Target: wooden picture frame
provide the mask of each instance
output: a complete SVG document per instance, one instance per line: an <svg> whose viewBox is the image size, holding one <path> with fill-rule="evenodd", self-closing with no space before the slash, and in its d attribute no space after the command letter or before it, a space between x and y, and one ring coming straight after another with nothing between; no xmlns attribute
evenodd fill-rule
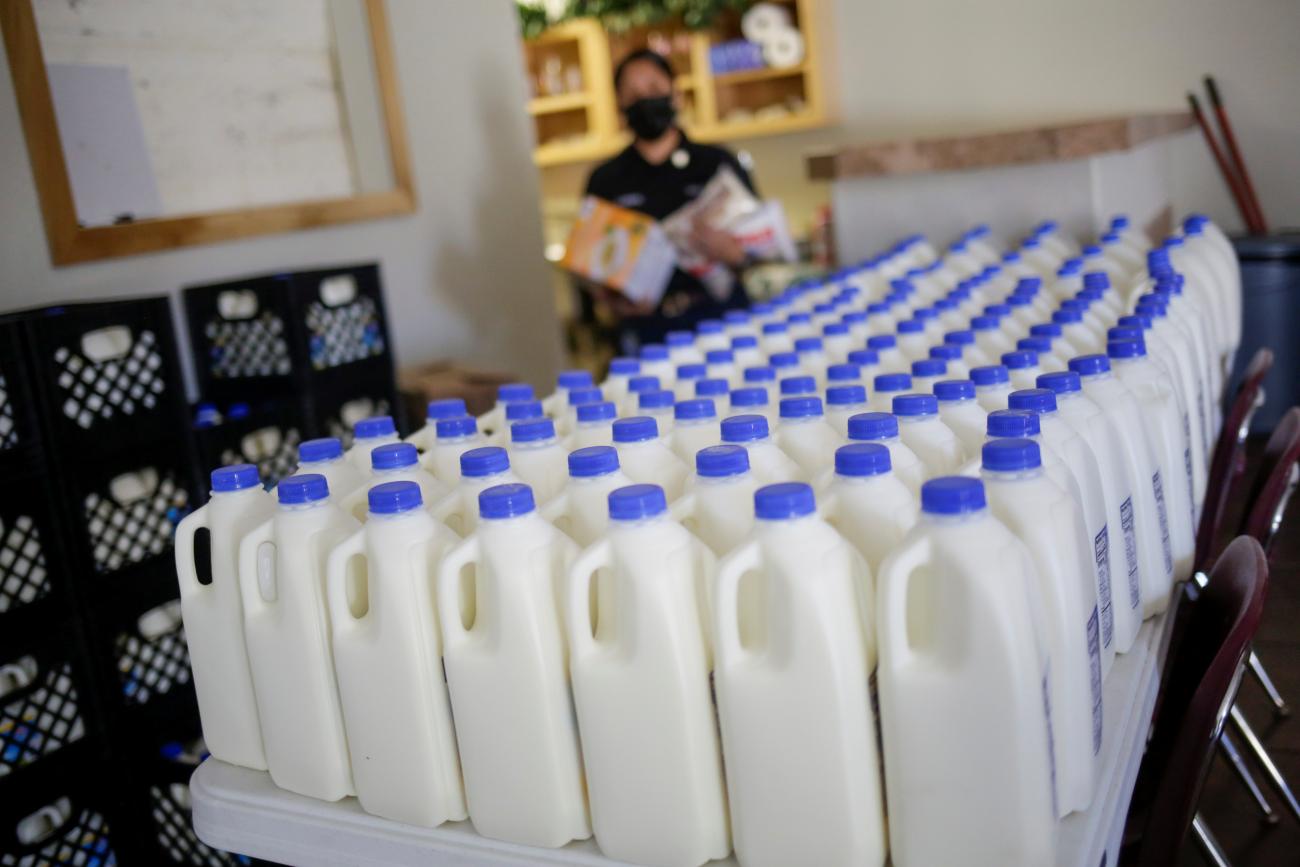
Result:
<svg viewBox="0 0 1300 867"><path fill-rule="evenodd" d="M415 212L417 202L384 0L364 0L394 183L391 190L360 194L351 197L217 211L174 217L148 218L126 224L86 228L78 225L71 184L65 161L40 42L32 0L3 0L0 4L0 21L28 152L37 189L52 263L56 266L274 233Z"/></svg>

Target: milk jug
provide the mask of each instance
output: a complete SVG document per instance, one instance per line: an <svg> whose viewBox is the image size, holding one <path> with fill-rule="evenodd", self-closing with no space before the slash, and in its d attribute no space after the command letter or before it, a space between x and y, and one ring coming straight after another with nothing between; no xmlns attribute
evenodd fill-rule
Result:
<svg viewBox="0 0 1300 867"><path fill-rule="evenodd" d="M915 496L919 495L920 487L926 476L925 468L920 459L899 437L899 426L897 418L889 413L869 412L850 418L848 428L848 439L852 442L879 442L889 450L893 472Z"/></svg>
<svg viewBox="0 0 1300 867"><path fill-rule="evenodd" d="M1121 380L1111 374L1109 361L1105 355L1089 355L1070 360L1071 371L1079 374L1083 390L1101 409L1120 435L1121 453L1133 483L1134 500L1131 507L1137 536L1142 542L1138 548L1143 618L1164 611L1175 575L1164 480L1152 446L1151 436L1134 395Z"/></svg>
<svg viewBox="0 0 1300 867"><path fill-rule="evenodd" d="M799 375L785 378L781 380L779 387L781 398L818 394L819 389L813 376Z"/></svg>
<svg viewBox="0 0 1300 867"><path fill-rule="evenodd" d="M441 419L436 424L437 436L431 448L427 450L422 459L422 465L432 473L436 479L448 486L454 486L460 482L460 459L465 452L484 445L486 440L478 431L476 420L468 415L457 418Z"/></svg>
<svg viewBox="0 0 1300 867"><path fill-rule="evenodd" d="M641 364L639 360L631 357L616 357L610 361L608 372L605 380L601 383L600 388L607 401L611 401L616 405L620 404L627 395L629 378L641 374Z"/></svg>
<svg viewBox="0 0 1300 867"><path fill-rule="evenodd" d="M918 457L925 468L927 477L946 475L958 471L965 459L965 454L960 442L955 435L941 420L938 414L938 402L934 394L908 394L895 397L893 401L893 413L897 420L900 439Z"/></svg>
<svg viewBox="0 0 1300 867"><path fill-rule="evenodd" d="M783 322L771 322L763 325L760 345L763 352L767 357L780 353L794 352L794 342L789 333L788 326Z"/></svg>
<svg viewBox="0 0 1300 867"><path fill-rule="evenodd" d="M859 552L874 574L888 553L898 546L917 519L917 504L914 495L892 472L889 450L884 444L872 442L856 442L839 448L835 453L834 474L823 500L823 512L826 518Z"/></svg>
<svg viewBox="0 0 1300 867"><path fill-rule="evenodd" d="M948 377L947 364L945 360L932 358L924 358L913 362L911 371L912 379L912 390L917 393L930 394L937 382Z"/></svg>
<svg viewBox="0 0 1300 867"><path fill-rule="evenodd" d="M477 530L444 558L438 570L437 591L447 683L455 718L469 814L477 832L487 837L525 845L554 848L591 835L577 726L570 687L567 647L558 599L563 598L565 580L579 551L573 542L538 515L530 487L510 483L486 489L479 495L480 519ZM465 566L475 567L472 592L461 582Z"/></svg>
<svg viewBox="0 0 1300 867"><path fill-rule="evenodd" d="M944 345L957 347L961 352L961 359L968 371L972 368L982 366L987 366L991 361L975 343L974 332L967 329L948 331L944 336Z"/></svg>
<svg viewBox="0 0 1300 867"><path fill-rule="evenodd" d="M843 323L832 323L823 327L822 342L829 364L837 364L846 362L848 353L854 348L855 342L850 336L848 326Z"/></svg>
<svg viewBox="0 0 1300 867"><path fill-rule="evenodd" d="M640 393L661 390L661 380L658 376L643 375L630 378L628 385L628 392L620 408L620 415L635 415L639 408Z"/></svg>
<svg viewBox="0 0 1300 867"><path fill-rule="evenodd" d="M1069 358L1096 352L1100 347L1100 341L1084 323L1082 311L1075 307L1063 306L1052 314L1052 322L1061 327L1061 342L1066 345L1065 355Z"/></svg>
<svg viewBox="0 0 1300 867"><path fill-rule="evenodd" d="M508 430L515 422L541 418L545 416L542 401L531 400L533 401L522 401L506 404L504 408L504 424L499 433L497 444L508 443L509 439ZM558 419L562 423L567 422L567 415L561 414Z"/></svg>
<svg viewBox="0 0 1300 867"><path fill-rule="evenodd" d="M804 376L800 368L798 354L793 352L775 354L769 357L769 366L773 368L778 381L783 381L791 377Z"/></svg>
<svg viewBox="0 0 1300 867"><path fill-rule="evenodd" d="M695 389L697 382L707 377L707 366L702 363L683 364L677 368L674 389L675 399L679 401L695 397Z"/></svg>
<svg viewBox="0 0 1300 867"><path fill-rule="evenodd" d="M660 436L666 440L670 438L674 423L674 406L676 401L674 392L667 390L657 390L659 391L641 392L639 400L638 409L636 414L654 419Z"/></svg>
<svg viewBox="0 0 1300 867"><path fill-rule="evenodd" d="M905 373L888 373L877 375L873 382L873 388L867 401L871 412L891 412L893 399L897 395L908 393L912 390L912 381L910 375Z"/></svg>
<svg viewBox="0 0 1300 867"><path fill-rule="evenodd" d="M675 421L670 438L671 447L675 455L689 467L694 462L695 454L701 449L721 442L720 424L718 420L713 400L705 398L699 398L678 402L674 408Z"/></svg>
<svg viewBox="0 0 1300 867"><path fill-rule="evenodd" d="M975 478L947 477L928 481L922 490L920 521L895 552L886 558L877 577L878 685L892 864L898 867L929 867L958 864L973 867L1037 867L1055 859L1054 763L1048 681L1052 662L1044 641L1041 605L1033 588L1033 565L1023 545L986 507L983 484Z"/></svg>
<svg viewBox="0 0 1300 867"><path fill-rule="evenodd" d="M333 654L349 749L356 760L353 767L357 796L364 811L391 820L428 827L467 817L448 691L441 675L442 651L433 580L439 562L459 540L455 533L433 519L423 505L419 486L410 480L376 484L368 493L369 516L364 526L330 551L326 569L328 607L333 634Z"/></svg>
<svg viewBox="0 0 1300 867"><path fill-rule="evenodd" d="M361 525L331 500L324 475L308 474L283 478L277 488L279 505L273 516L248 532L239 544L239 584L244 610L244 632L268 768L275 784L281 789L332 802L355 792L337 684L325 592L326 557L331 549Z"/></svg>
<svg viewBox="0 0 1300 867"><path fill-rule="evenodd" d="M1096 459L1106 505L1107 549L1111 591L1110 597L1114 629L1114 648L1117 653L1125 653L1131 648L1142 623L1139 544L1133 510L1134 483L1129 474L1119 432L1096 404L1082 392L1079 375L1072 371L1040 375L1039 386L1055 392L1059 417L1088 445ZM1148 547L1156 544L1154 539L1142 543Z"/></svg>
<svg viewBox="0 0 1300 867"><path fill-rule="evenodd" d="M1037 353L1027 350L1018 350L1002 354L1000 361L1007 369L1012 390L1030 389L1035 387L1037 378L1041 373L1046 372L1039 364Z"/></svg>
<svg viewBox="0 0 1300 867"><path fill-rule="evenodd" d="M512 382L499 385L497 389L497 399L492 409L477 418L478 428L488 439L498 439L505 423L505 406L510 403L535 400L535 392L530 384L519 382Z"/></svg>
<svg viewBox="0 0 1300 867"><path fill-rule="evenodd" d="M850 363L832 364L827 370L827 388L850 385L861 385L865 387L865 381L862 377L861 369L858 365Z"/></svg>
<svg viewBox="0 0 1300 867"><path fill-rule="evenodd" d="M1191 575L1195 553L1195 520L1191 446L1189 441L1187 417L1168 373L1146 354L1146 347L1139 333L1136 339L1113 340L1108 343L1108 353L1114 375L1131 390L1141 414L1144 428L1150 438L1155 459L1160 468L1176 580L1187 580Z"/></svg>
<svg viewBox="0 0 1300 867"><path fill-rule="evenodd" d="M467 535L473 531L477 523L478 515L477 496L483 490L494 485L518 482L519 478L512 472L508 454L504 448L493 446L486 446L465 451L460 458L460 479L456 486L431 509L433 516L461 535Z"/></svg>
<svg viewBox="0 0 1300 867"><path fill-rule="evenodd" d="M571 389L567 395L567 406L562 413L558 414L556 420L556 430L558 435L566 436L576 427L578 408L584 405L602 402L604 397L600 390L592 387L582 387ZM638 396L644 391L638 391L634 394L629 394L628 401ZM508 435L502 437L500 444L508 444L509 440ZM640 377L633 381L640 381Z"/></svg>
<svg viewBox="0 0 1300 867"><path fill-rule="evenodd" d="M573 450L599 445L612 445L613 441L612 425L617 415L615 402L610 401L603 401L594 403L584 404L577 407L576 422L567 442L568 449Z"/></svg>
<svg viewBox="0 0 1300 867"><path fill-rule="evenodd" d="M892 334L879 334L868 338L867 348L876 352L879 358L880 370L884 373L905 373L909 368L909 362L897 345L896 337Z"/></svg>
<svg viewBox="0 0 1300 867"><path fill-rule="evenodd" d="M594 385L592 376L589 371L580 369L562 370L557 376L557 389L542 402L545 413L553 418L563 413L569 404L569 396L572 391L580 389L591 389Z"/></svg>
<svg viewBox="0 0 1300 867"><path fill-rule="evenodd" d="M836 864L881 865L886 848L879 762L869 682L874 663L874 596L870 571L858 552L816 514L813 490L804 483L783 483L760 488L754 496L756 523L752 539L719 562L715 593L716 688L737 859L747 865ZM751 571L761 586L763 604L754 610L741 611L741 578Z"/></svg>
<svg viewBox="0 0 1300 867"><path fill-rule="evenodd" d="M640 349L641 375L653 377L665 388L672 388L674 384L675 365L669 358L667 347L661 344L646 344Z"/></svg>
<svg viewBox="0 0 1300 867"><path fill-rule="evenodd" d="M763 387L755 386L749 386L732 391L729 397L729 410L731 415L757 414L763 416L767 421L770 428L776 428L778 421L778 416L769 398L769 390Z"/></svg>
<svg viewBox="0 0 1300 867"><path fill-rule="evenodd" d="M696 481L687 492L672 505L671 515L690 530L718 556L723 556L742 542L753 528L753 494L759 485L750 470L748 453L743 446L726 444L710 446L700 450L695 454Z"/></svg>
<svg viewBox="0 0 1300 867"><path fill-rule="evenodd" d="M711 661L706 586L715 560L705 545L667 516L664 492L655 485L633 485L610 492L610 528L602 539L578 556L564 598L571 671L595 836L602 852L610 858L639 864L690 867L727 855L730 847L721 755L710 690ZM600 570L607 570L608 581L601 583L594 606L591 602L591 583Z"/></svg>
<svg viewBox="0 0 1300 867"><path fill-rule="evenodd" d="M741 381L742 374L741 369L735 362L734 354L731 349L723 348L709 350L706 354L706 369L708 378L727 380L728 389L738 387Z"/></svg>
<svg viewBox="0 0 1300 867"><path fill-rule="evenodd" d="M975 386L976 400L988 412L1006 408L1007 399L1012 389L1010 383L1009 372L1004 365L996 364L972 368L971 379Z"/></svg>
<svg viewBox="0 0 1300 867"><path fill-rule="evenodd" d="M865 386L859 384L851 385L833 385L826 390L826 420L842 440L847 438L848 421L852 416L868 411Z"/></svg>
<svg viewBox="0 0 1300 867"><path fill-rule="evenodd" d="M693 364L701 364L704 360L704 350L697 346L695 336L692 332L685 330L669 331L665 336L665 343L667 347L670 360L680 370L682 366Z"/></svg>
<svg viewBox="0 0 1300 867"><path fill-rule="evenodd" d="M1009 399L1010 409L1033 412L1038 416L1041 435L1040 449L1056 453L1067 468L1075 483L1087 536L1095 592L1099 608L1099 628L1103 678L1108 674L1116 652L1114 640L1114 615L1111 582L1111 534L1108 528L1108 511L1101 469L1092 448L1061 416L1057 408L1056 393L1048 389L1035 388L1013 392Z"/></svg>
<svg viewBox="0 0 1300 867"><path fill-rule="evenodd" d="M974 383L969 380L945 380L935 384L933 391L937 401L939 417L946 427L957 437L965 455L977 455L984 441L988 411L977 401Z"/></svg>
<svg viewBox="0 0 1300 867"><path fill-rule="evenodd" d="M275 510L274 500L262 487L257 468L247 463L215 469L211 474L211 496L208 503L185 517L176 528L175 556L181 596L180 603L205 743L212 755L222 761L258 770L267 768L244 636L243 611L238 578L238 547L242 535L267 520ZM196 570L194 535L199 528L209 529L210 584L201 584Z"/></svg>
<svg viewBox="0 0 1300 867"><path fill-rule="evenodd" d="M999 359L1003 353L1013 350L1013 341L1009 335L1002 331L999 319L995 316L985 314L974 317L971 321L970 327L974 334L976 345L988 359Z"/></svg>
<svg viewBox="0 0 1300 867"><path fill-rule="evenodd" d="M914 318L898 322L896 337L896 346L907 361L909 366L916 361L927 358L930 340L924 332L924 322Z"/></svg>
<svg viewBox="0 0 1300 867"><path fill-rule="evenodd" d="M546 502L560 493L567 481L567 451L557 440L552 419L536 419L514 424L511 429L510 466L516 476L531 488L532 495L540 502Z"/></svg>
<svg viewBox="0 0 1300 867"><path fill-rule="evenodd" d="M1035 377L1045 372L1055 372L1067 369L1066 364L1053 354L1053 342L1051 338L1030 336L1022 338L1017 341L1017 349L1030 351L1036 355L1038 368Z"/></svg>
<svg viewBox="0 0 1300 867"><path fill-rule="evenodd" d="M744 446L748 453L751 470L760 484L769 484L781 481L804 480L804 472L800 465L775 444L770 437L767 420L763 415L745 414L725 418L721 425L722 442Z"/></svg>
<svg viewBox="0 0 1300 867"><path fill-rule="evenodd" d="M777 431L778 446L799 465L803 472L803 478L814 478L832 464L835 449L843 443L843 439L825 419L821 399L815 396L785 397L780 404L780 424Z"/></svg>
<svg viewBox="0 0 1300 867"><path fill-rule="evenodd" d="M865 348L852 351L848 357L848 363L859 367L859 379L864 385L873 380L875 376L882 372L878 353L874 350Z"/></svg>
<svg viewBox="0 0 1300 867"><path fill-rule="evenodd" d="M603 534L608 524L607 496L612 490L632 484L631 479L621 472L617 453L612 446L591 446L570 452L568 459L569 480L563 492L541 508L542 517L551 522L581 546L593 545Z"/></svg>
<svg viewBox="0 0 1300 867"><path fill-rule="evenodd" d="M726 349L729 345L729 337L725 332L725 324L719 320L713 319L705 319L699 321L696 326L696 344L704 353L720 349Z"/></svg>
<svg viewBox="0 0 1300 867"><path fill-rule="evenodd" d="M1036 568L1032 574L1044 603L1047 627L1045 637L1052 663L1048 679L1057 766L1056 783L1058 816L1089 807L1097 782L1098 760L1102 739L1102 684L1099 615L1090 547L1082 515L1071 496L1042 473L1038 444L1028 439L997 439L984 445L982 477L990 512L1025 544Z"/></svg>
<svg viewBox="0 0 1300 867"><path fill-rule="evenodd" d="M645 416L617 419L613 426L613 437L622 470L634 483L655 484L663 488L669 499L676 499L681 493L690 469L659 439L656 421Z"/></svg>
<svg viewBox="0 0 1300 867"><path fill-rule="evenodd" d="M426 451L431 447L436 436L436 422L441 419L464 416L468 413L463 398L445 398L429 401L426 410L426 422L424 426L414 433L407 437L405 441L415 445L421 452Z"/></svg>
<svg viewBox="0 0 1300 867"><path fill-rule="evenodd" d="M336 499L347 512L360 521L365 521L368 514L367 490L375 485L393 481L413 481L420 487L423 503L428 504L434 503L450 492L450 486L445 486L419 465L419 456L414 446L409 443L399 442L378 447L371 452L371 474L364 484L345 497Z"/></svg>
<svg viewBox="0 0 1300 867"><path fill-rule="evenodd" d="M379 446L400 441L393 420L391 416L376 416L358 421L354 427L354 441L344 457L363 474L368 473L370 468L370 454L373 449Z"/></svg>
<svg viewBox="0 0 1300 867"><path fill-rule="evenodd" d="M764 365L766 358L765 354L759 349L757 337L753 335L745 334L736 336L731 339L731 349L733 353L736 369L742 372L751 367Z"/></svg>
<svg viewBox="0 0 1300 867"><path fill-rule="evenodd" d="M317 474L324 476L336 500L345 497L363 484L367 475L345 458L341 443L338 439L333 437L308 440L300 443L298 450L299 463L295 471L296 475Z"/></svg>
<svg viewBox="0 0 1300 867"><path fill-rule="evenodd" d="M730 385L726 379L716 378L708 378L696 381L695 397L720 400L730 393Z"/></svg>
<svg viewBox="0 0 1300 867"><path fill-rule="evenodd" d="M723 316L725 333L734 341L736 337L746 335L757 335L757 329L750 311L740 310L729 310Z"/></svg>

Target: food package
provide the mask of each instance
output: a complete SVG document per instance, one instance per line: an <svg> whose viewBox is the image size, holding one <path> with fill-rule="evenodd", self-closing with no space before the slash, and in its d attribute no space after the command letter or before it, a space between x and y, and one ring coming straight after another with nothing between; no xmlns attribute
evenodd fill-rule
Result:
<svg viewBox="0 0 1300 867"><path fill-rule="evenodd" d="M677 261L676 251L664 229L651 217L592 196L583 199L568 239L562 266L578 276L620 292L634 302L655 307L662 297Z"/></svg>

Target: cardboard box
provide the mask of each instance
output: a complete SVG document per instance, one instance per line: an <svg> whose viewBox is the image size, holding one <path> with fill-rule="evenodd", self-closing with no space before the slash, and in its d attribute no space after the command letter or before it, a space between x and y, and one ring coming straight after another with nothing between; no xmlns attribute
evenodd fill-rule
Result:
<svg viewBox="0 0 1300 867"><path fill-rule="evenodd" d="M651 306L657 305L663 295L676 263L674 246L658 223L650 217L589 195L582 201L577 219L569 236L562 265L576 275L620 292L633 301Z"/></svg>

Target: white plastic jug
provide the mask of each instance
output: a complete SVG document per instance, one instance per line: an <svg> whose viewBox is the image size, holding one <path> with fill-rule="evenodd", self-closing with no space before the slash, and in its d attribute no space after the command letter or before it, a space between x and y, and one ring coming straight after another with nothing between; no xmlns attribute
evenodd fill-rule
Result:
<svg viewBox="0 0 1300 867"><path fill-rule="evenodd" d="M900 439L921 460L928 478L957 472L967 458L958 438L941 420L938 413L938 400L933 394L906 394L895 397L893 401L893 413L897 420Z"/></svg>
<svg viewBox="0 0 1300 867"><path fill-rule="evenodd" d="M238 577L238 546L243 535L269 518L275 510L274 500L262 487L257 468L250 463L218 468L211 473L211 497L207 503L183 519L176 529L175 552L182 615L204 739L209 752L220 760L259 771L267 768L244 635L243 610ZM194 534L203 527L209 531L209 584L201 585L195 563Z"/></svg>
<svg viewBox="0 0 1300 867"><path fill-rule="evenodd" d="M667 516L663 490L653 485L631 485L609 494L610 527L603 539L582 553L574 565L564 602L575 705L579 724L595 835L603 854L637 864L691 867L728 854L730 847L721 754L710 692L711 663L706 583L714 568L714 558L705 545ZM592 605L591 583L600 570L608 570Z"/></svg>
<svg viewBox="0 0 1300 867"><path fill-rule="evenodd" d="M990 511L1025 544L1036 568L1032 574L1042 598L1047 619L1046 640L1053 664L1048 675L1057 770L1056 779L1058 815L1088 809L1097 785L1098 760L1102 739L1102 681L1099 615L1089 542L1080 510L1070 494L1050 480L1042 471L1038 445L1033 440L1009 438L986 442L982 452L982 478Z"/></svg>
<svg viewBox="0 0 1300 867"><path fill-rule="evenodd" d="M708 398L696 398L678 402L674 408L675 421L670 438L672 452L689 467L694 462L696 453L701 449L718 444L721 440L720 425L713 400Z"/></svg>
<svg viewBox="0 0 1300 867"><path fill-rule="evenodd" d="M579 409L584 405L604 402L604 396L599 389L591 387L572 388L567 394L567 404L563 411L556 415L556 431L558 436L566 436L573 431L577 423ZM496 443L506 445L509 441L507 429ZM641 392L634 390L627 397L628 402L638 398ZM506 411L509 423L510 410L508 406ZM633 383L640 382L641 378L632 379Z"/></svg>
<svg viewBox="0 0 1300 867"><path fill-rule="evenodd" d="M679 401L694 398L698 381L707 378L708 372L706 365L702 363L683 364L677 368L674 389L675 400Z"/></svg>
<svg viewBox="0 0 1300 867"><path fill-rule="evenodd" d="M892 864L901 867L959 864L971 867L1037 867L1053 862L1056 824L1048 683L1051 660L1042 636L1041 608L1032 584L1033 565L1023 544L987 510L982 482L967 477L945 477L927 482L922 491L922 518L895 552L886 558L877 577L878 685Z"/></svg>
<svg viewBox="0 0 1300 867"><path fill-rule="evenodd" d="M888 447L878 442L856 442L839 448L835 454L834 472L822 500L822 514L859 552L874 574L888 554L901 543L904 536L916 522L918 511L916 498L904 483L893 474Z"/></svg>
<svg viewBox="0 0 1300 867"><path fill-rule="evenodd" d="M913 393L931 394L935 385L940 381L948 378L947 362L941 359L927 357L913 362L911 367L912 385L911 389Z"/></svg>
<svg viewBox="0 0 1300 867"><path fill-rule="evenodd" d="M676 399L673 391L665 390L642 392L639 397L638 408L635 415L647 417L654 420L661 439L670 441L675 421L674 410Z"/></svg>
<svg viewBox="0 0 1300 867"><path fill-rule="evenodd" d="M884 373L876 376L868 399L869 411L887 413L892 412L892 403L895 396L910 393L912 389L912 381L910 375L906 373Z"/></svg>
<svg viewBox="0 0 1300 867"><path fill-rule="evenodd" d="M715 680L737 859L748 865L835 864L882 865L886 851L880 772L869 680L874 664L874 589L866 562L834 529L817 516L812 488L800 482L761 487L754 496L756 524L752 539L719 562L714 623L717 653ZM741 581L748 572L761 587L761 605L752 610L741 609Z"/></svg>
<svg viewBox="0 0 1300 867"><path fill-rule="evenodd" d="M642 346L640 356L642 376L654 377L662 388L673 388L675 381L675 364L670 360L667 347L662 344L647 344ZM631 390L631 381L628 388Z"/></svg>
<svg viewBox="0 0 1300 867"><path fill-rule="evenodd" d="M731 391L728 399L729 405L729 415L738 415L755 414L763 416L768 422L769 429L775 429L778 423L777 411L769 396L770 387L752 385ZM770 385L775 386L774 382Z"/></svg>
<svg viewBox="0 0 1300 867"><path fill-rule="evenodd" d="M516 476L531 488L534 497L540 502L546 502L560 493L567 481L567 452L556 437L553 422L549 419L538 419L525 422L516 422L511 428L510 467Z"/></svg>
<svg viewBox="0 0 1300 867"><path fill-rule="evenodd" d="M594 387L593 377L589 371L580 369L561 370L557 376L557 386L555 391L542 401L544 412L552 418L557 418L563 414L570 404L569 397L573 391L581 389L589 389Z"/></svg>
<svg viewBox="0 0 1300 867"><path fill-rule="evenodd" d="M477 427L487 440L496 443L500 438L500 434L505 425L505 406L510 403L536 400L533 386L520 382L512 382L499 385L497 389L497 400L492 409L477 418Z"/></svg>
<svg viewBox="0 0 1300 867"><path fill-rule="evenodd" d="M495 485L519 482L519 478L511 470L508 453L503 448L496 446L485 446L465 451L460 458L460 480L452 491L431 508L432 515L463 537L474 531L478 518L477 496L482 490Z"/></svg>
<svg viewBox="0 0 1300 867"><path fill-rule="evenodd" d="M827 389L825 416L827 422L842 440L847 439L848 423L851 417L868 411L865 386L859 384L851 385L832 385Z"/></svg>
<svg viewBox="0 0 1300 867"><path fill-rule="evenodd" d="M971 380L945 380L935 384L933 392L937 400L940 419L957 438L965 455L976 455L982 446L986 429L988 411L977 401L975 387Z"/></svg>
<svg viewBox="0 0 1300 867"><path fill-rule="evenodd" d="M852 442L879 442L889 450L892 470L915 496L919 495L921 485L926 476L925 468L919 457L899 438L899 427L897 418L889 413L870 412L849 418L848 439Z"/></svg>
<svg viewBox="0 0 1300 867"><path fill-rule="evenodd" d="M731 344L736 369L742 373L748 368L763 365L766 360L766 356L759 348L756 335L748 334L743 334L732 337Z"/></svg>
<svg viewBox="0 0 1300 867"><path fill-rule="evenodd" d="M407 437L405 441L414 445L422 452L426 451L433 446L436 436L436 424L440 419L459 417L467 415L466 404L462 398L443 398L429 401L426 410L426 422L424 426Z"/></svg>
<svg viewBox="0 0 1300 867"><path fill-rule="evenodd" d="M378 484L395 481L413 481L420 487L422 500L426 504L435 503L450 492L450 487L442 484L428 471L420 466L418 452L411 443L399 442L377 447L371 453L371 472L365 483L344 498L336 498L347 512L360 521L365 521L369 513L368 500L368 489Z"/></svg>
<svg viewBox="0 0 1300 867"><path fill-rule="evenodd" d="M357 796L364 811L391 820L429 827L467 816L456 742L446 685L441 675L442 649L433 582L438 563L459 540L451 530L433 519L424 507L418 484L408 481L378 483L368 493L369 514L365 525L333 548L326 564L327 596L333 635L333 656L350 754L356 758L353 768Z"/></svg>
<svg viewBox="0 0 1300 867"><path fill-rule="evenodd" d="M331 549L361 525L330 499L326 477L314 473L283 478L277 488L279 506L272 517L248 532L239 545L239 583L244 609L244 632L268 767L273 781L279 788L331 802L355 793L336 678L325 589L326 558Z"/></svg>
<svg viewBox="0 0 1300 867"><path fill-rule="evenodd" d="M828 469L833 463L835 450L845 441L825 419L821 399L815 396L784 397L780 404L781 422L777 430L778 446L800 466L804 478L811 479Z"/></svg>
<svg viewBox="0 0 1300 867"><path fill-rule="evenodd" d="M1033 389L1036 385L1037 377L1045 371L1039 363L1037 353L1030 350L1017 350L1001 355L1001 362L1007 369L1012 390Z"/></svg>
<svg viewBox="0 0 1300 867"><path fill-rule="evenodd" d="M361 474L368 474L370 469L370 453L374 448L386 444L400 442L392 417L387 415L365 418L355 423L353 430L354 437L353 443L346 453L346 458Z"/></svg>
<svg viewBox="0 0 1300 867"><path fill-rule="evenodd" d="M775 354L794 352L794 339L790 336L788 324L781 322L770 322L763 326L760 341L760 346L765 356L769 358Z"/></svg>
<svg viewBox="0 0 1300 867"><path fill-rule="evenodd" d="M728 390L739 386L742 380L742 368L736 364L734 354L728 347L709 350L706 354L706 364L707 378L722 379L728 381Z"/></svg>
<svg viewBox="0 0 1300 867"><path fill-rule="evenodd" d="M576 412L576 422L567 440L567 449L572 450L601 445L612 446L613 440L612 426L617 415L616 404L610 400L579 405Z"/></svg>
<svg viewBox="0 0 1300 867"><path fill-rule="evenodd" d="M636 483L655 484L663 488L670 500L675 500L682 492L690 469L659 439L656 421L643 415L615 420L613 428L614 441L623 473Z"/></svg>
<svg viewBox="0 0 1300 867"><path fill-rule="evenodd" d="M687 492L671 506L672 517L690 530L718 556L727 554L748 536L753 527L753 495L759 484L750 470L748 452L740 445L722 444L701 449L695 454L696 480Z"/></svg>
<svg viewBox="0 0 1300 867"><path fill-rule="evenodd" d="M487 837L531 846L556 847L591 835L578 733L570 685L567 647L558 600L578 552L576 545L537 514L531 488L516 484L491 487L481 493L478 530L444 557L438 573L438 609L444 640L444 664L455 718L469 814L477 831ZM473 585L463 582L463 569L474 566Z"/></svg>
<svg viewBox="0 0 1300 867"><path fill-rule="evenodd" d="M687 330L675 330L668 332L665 336L665 344L668 349L669 358L678 369L686 365L704 363L704 350L701 346L697 346L695 334Z"/></svg>
<svg viewBox="0 0 1300 867"><path fill-rule="evenodd" d="M748 453L751 470L760 484L769 484L782 481L799 481L805 478L804 471L796 461L785 453L770 437L767 420L763 415L743 414L724 419L721 425L722 442L744 446Z"/></svg>
<svg viewBox="0 0 1300 867"><path fill-rule="evenodd" d="M906 373L910 368L910 363L898 347L895 334L875 334L867 340L867 348L876 352L879 359L879 368L882 373Z"/></svg>
<svg viewBox="0 0 1300 867"><path fill-rule="evenodd" d="M660 377L643 374L630 379L628 385L628 392L619 408L619 416L635 416L639 410L640 398L641 393L645 392L662 390Z"/></svg>
<svg viewBox="0 0 1300 867"><path fill-rule="evenodd" d="M366 474L345 458L341 443L338 439L333 437L308 440L300 443L298 450L299 462L295 471L295 475L318 474L326 478L332 496L338 501L347 496L363 484Z"/></svg>
<svg viewBox="0 0 1300 867"><path fill-rule="evenodd" d="M974 384L977 402L988 412L1007 408L1007 399L1012 389L1010 383L1009 372L1003 364L984 365L971 368L971 380Z"/></svg>
<svg viewBox="0 0 1300 867"><path fill-rule="evenodd" d="M600 384L600 388L606 400L613 402L617 407L627 395L629 379L641 373L641 364L639 360L631 357L616 357L610 361L608 372L605 380Z"/></svg>
<svg viewBox="0 0 1300 867"><path fill-rule="evenodd" d="M569 480L563 492L541 508L541 515L581 546L593 545L604 533L608 525L607 497L612 490L632 484L631 480L621 472L617 453L612 446L595 446L572 451L568 457Z"/></svg>
<svg viewBox="0 0 1300 867"><path fill-rule="evenodd" d="M456 486L460 481L460 459L465 452L485 445L486 439L478 432L477 421L468 415L455 418L441 419L436 424L437 437L422 459L422 465L433 474L435 478L448 487Z"/></svg>

